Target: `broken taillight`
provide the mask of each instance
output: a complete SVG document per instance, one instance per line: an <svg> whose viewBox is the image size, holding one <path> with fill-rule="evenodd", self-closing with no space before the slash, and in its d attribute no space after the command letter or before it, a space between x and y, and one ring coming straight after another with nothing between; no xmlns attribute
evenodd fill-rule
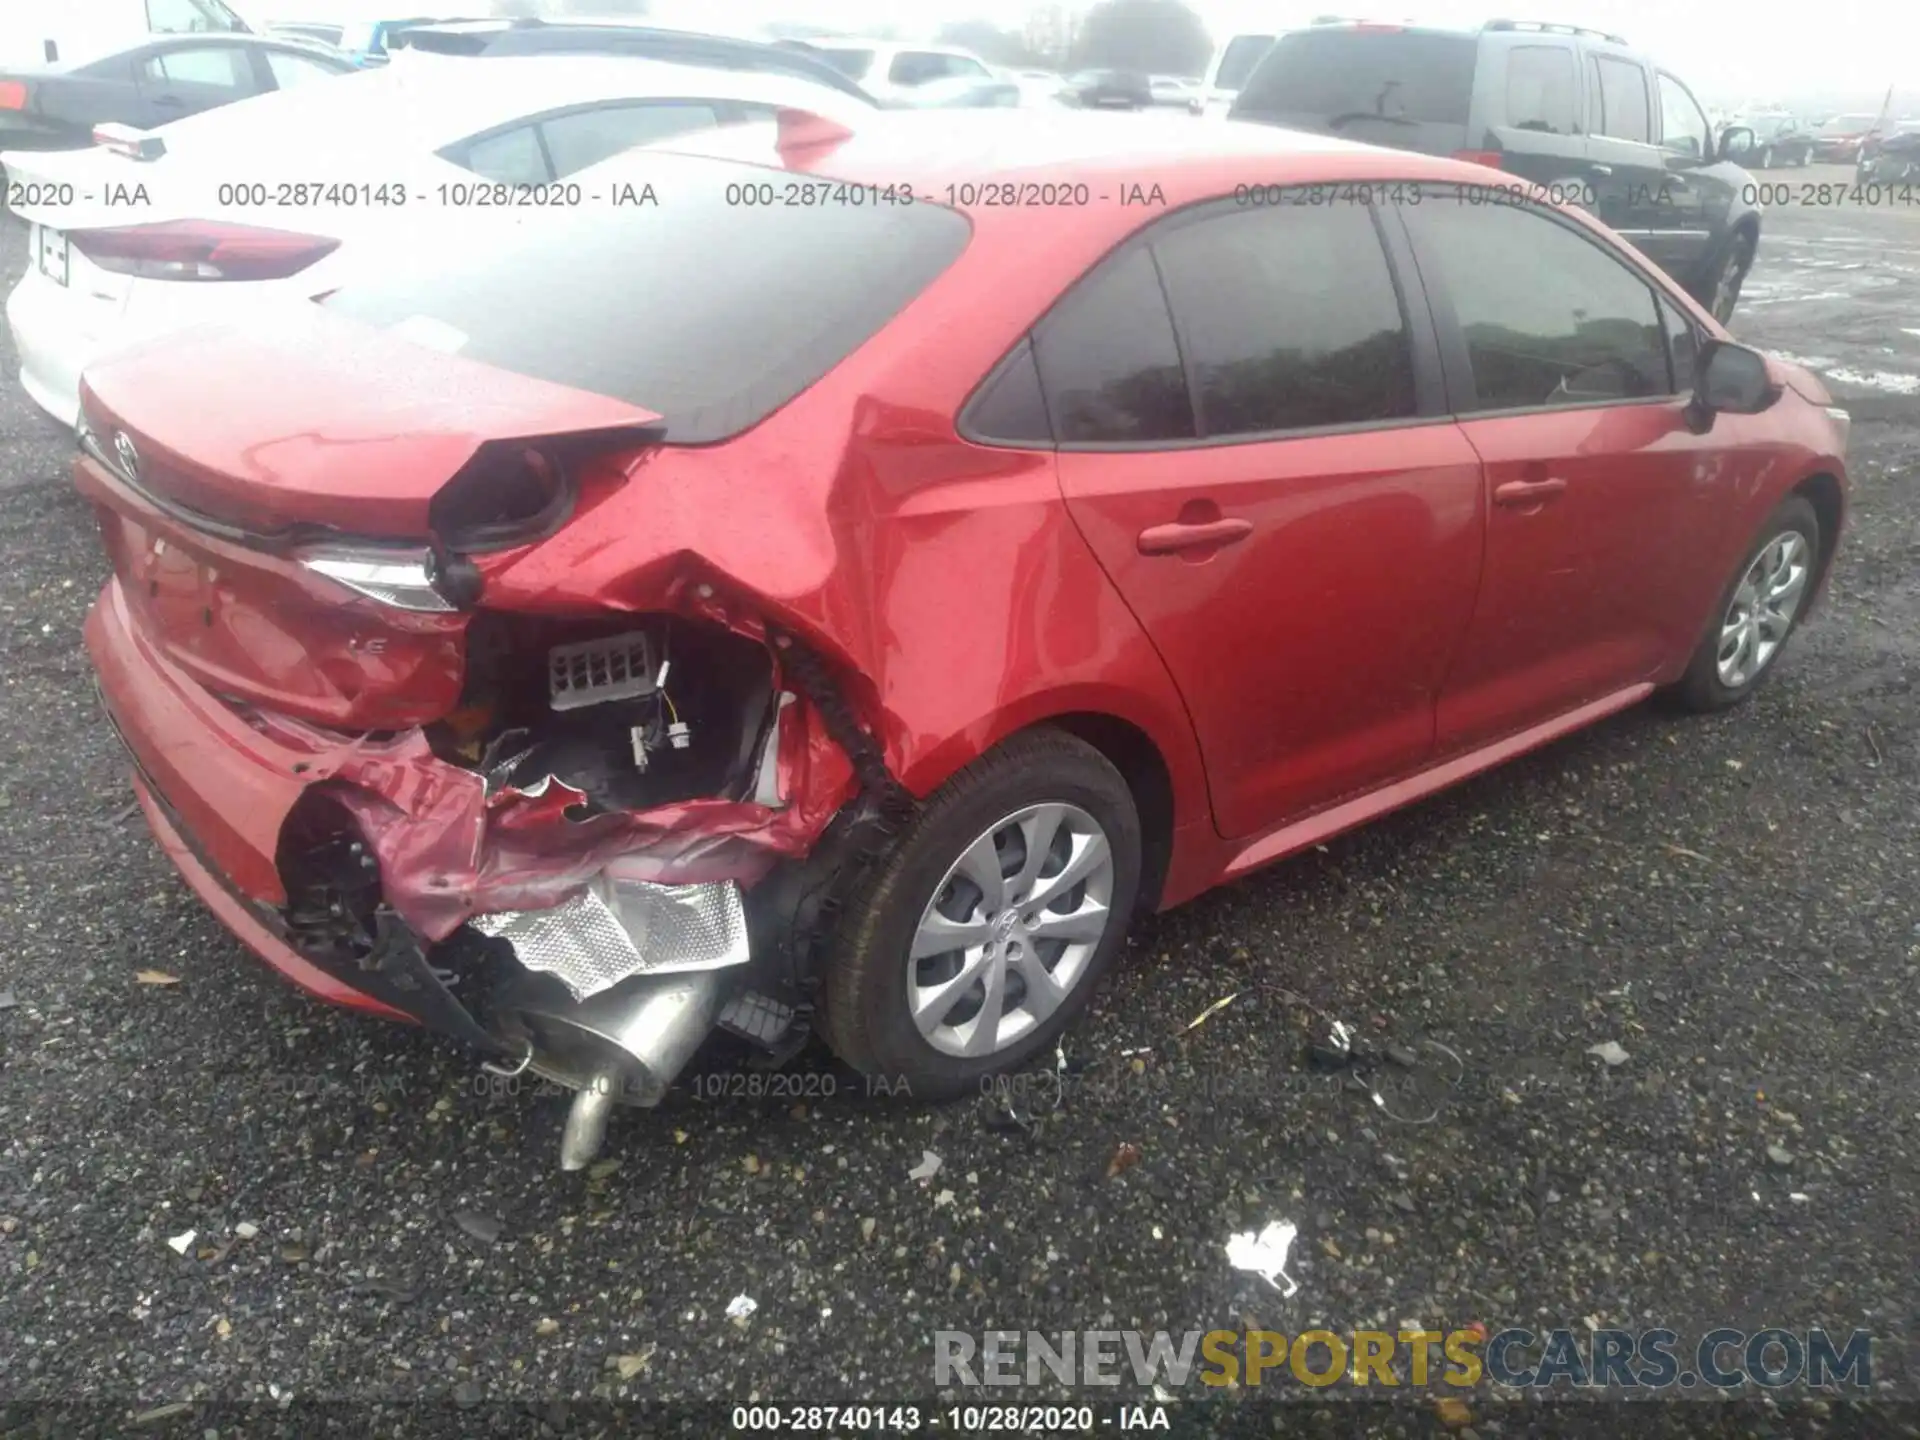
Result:
<svg viewBox="0 0 1920 1440"><path fill-rule="evenodd" d="M301 272L339 247L339 239L216 221L184 220L68 232L69 243L101 269L148 279L192 281L256 281L282 279Z"/></svg>
<svg viewBox="0 0 1920 1440"><path fill-rule="evenodd" d="M487 551L536 538L550 531L567 515L571 498L565 472L552 456L525 445L490 443L482 446L472 459L429 503L429 525L438 543L454 551Z"/></svg>

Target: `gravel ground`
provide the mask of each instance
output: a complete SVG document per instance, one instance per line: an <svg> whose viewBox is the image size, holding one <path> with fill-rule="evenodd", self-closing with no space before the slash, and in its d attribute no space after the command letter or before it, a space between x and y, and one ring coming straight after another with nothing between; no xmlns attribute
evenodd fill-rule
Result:
<svg viewBox="0 0 1920 1440"><path fill-rule="evenodd" d="M970 1102L934 1110L877 1097L817 1059L804 1097L701 1098L741 1071L718 1052L660 1113L621 1115L593 1173L557 1172L559 1101L486 1091L467 1057L438 1039L310 1004L244 955L177 880L132 812L115 743L96 710L79 626L105 571L88 515L65 477L69 442L7 382L0 396L0 922L0 1204L0 1398L93 1406L16 1412L70 1432L183 1402L246 1402L248 1412L173 1411L192 1435L289 1417L362 1425L368 1403L434 1402L454 1433L528 1425L553 1401L892 1401L931 1397L932 1330L1485 1325L1869 1328L1883 1390L1910 1398L1920 1236L1914 983L1920 959L1920 767L1913 686L1920 675L1920 331L1920 215L1784 206L1770 215L1741 333L1850 374L1856 512L1827 603L1756 704L1711 721L1634 712L1145 926L1090 1019L1069 1036L1066 1084L1030 1086L1025 1128ZM1406 1123L1302 1065L1303 1001L1381 1038L1444 1043L1466 1067L1432 1124ZM1225 1265L1224 1238L1279 1218L1298 1223L1291 1300ZM1481 1434L1534 1430L1482 1396L1472 1400ZM11 221L0 239L11 287L24 247ZM1421 1083L1406 1079L1393 1107L1417 1120ZM907 1177L927 1149L944 1162L929 1184ZM723 1410L684 1408L690 1426L721 1429ZM1610 1040L1628 1053L1613 1069L1587 1051ZM1697 1434L1705 1407L1662 1407ZM738 1294L759 1304L743 1325L725 1314ZM1390 1429L1426 1411L1367 1415ZM1110 1177L1123 1143L1139 1161Z"/></svg>

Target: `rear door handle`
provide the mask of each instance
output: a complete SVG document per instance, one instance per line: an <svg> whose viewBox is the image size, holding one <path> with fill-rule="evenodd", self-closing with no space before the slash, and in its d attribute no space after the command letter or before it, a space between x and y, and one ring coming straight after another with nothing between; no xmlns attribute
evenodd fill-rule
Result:
<svg viewBox="0 0 1920 1440"><path fill-rule="evenodd" d="M1613 169L1610 165L1602 163L1594 163L1586 166L1586 172L1590 175L1601 178L1610 177L1613 173Z"/></svg>
<svg viewBox="0 0 1920 1440"><path fill-rule="evenodd" d="M1253 532L1253 522L1243 518L1223 518L1218 520L1195 523L1173 523L1150 527L1138 535L1138 550L1143 555L1162 555L1203 548L1215 548L1240 542Z"/></svg>
<svg viewBox="0 0 1920 1440"><path fill-rule="evenodd" d="M1560 478L1548 478L1537 481L1511 481L1500 485L1495 489L1493 497L1496 504L1514 507L1524 507L1537 505L1566 491L1567 482Z"/></svg>

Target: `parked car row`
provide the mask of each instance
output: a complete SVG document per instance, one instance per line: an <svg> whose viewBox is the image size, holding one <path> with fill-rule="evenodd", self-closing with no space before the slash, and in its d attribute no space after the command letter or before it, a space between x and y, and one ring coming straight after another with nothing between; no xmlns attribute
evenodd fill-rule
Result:
<svg viewBox="0 0 1920 1440"><path fill-rule="evenodd" d="M9 159L19 217L28 222L33 265L6 301L24 387L37 404L70 425L78 414L80 373L95 356L147 335L245 313L265 298L316 295L363 265L384 266L392 248L419 234L427 209L486 205L497 193L473 182L532 188L564 180L619 151L688 130L771 119L783 106L845 120L873 110L873 103L803 79L604 57L559 55L495 61L494 83L475 85L465 65L364 69L315 87L286 91L161 127L147 143L160 146L149 158L132 158L117 146ZM112 202L114 186L142 186L147 201L134 210ZM290 170L286 156L309 152L315 135L325 135L325 156ZM310 183L339 193L306 193Z"/></svg>
<svg viewBox="0 0 1920 1440"><path fill-rule="evenodd" d="M1813 153L1816 160L1827 163L1855 164L1864 146L1883 118L1878 115L1861 112L1836 116L1819 125L1815 131Z"/></svg>
<svg viewBox="0 0 1920 1440"><path fill-rule="evenodd" d="M1863 142L1857 161L1857 178L1861 183L1904 184L1920 183L1920 118L1899 120L1883 124Z"/></svg>
<svg viewBox="0 0 1920 1440"><path fill-rule="evenodd" d="M132 48L66 68L37 67L0 71L0 151L76 149L92 145L94 126L110 122L147 129L251 97L345 74L356 68L351 60L334 49L288 37L211 34L152 38Z"/></svg>
<svg viewBox="0 0 1920 1440"><path fill-rule="evenodd" d="M1813 129L1803 118L1781 111L1765 111L1737 116L1730 125L1746 127L1754 136L1742 161L1747 168L1768 169L1778 166L1805 166L1812 162L1817 141Z"/></svg>
<svg viewBox="0 0 1920 1440"><path fill-rule="evenodd" d="M1463 157L1582 204L1665 268L1724 323L1731 317L1758 247L1762 219L1741 164L1757 150L1754 130L1731 125L1717 138L1705 112L1682 80L1618 36L1569 26L1495 20L1472 30L1357 21L1325 23L1281 35L1258 61L1233 101L1229 117L1403 149Z"/></svg>
<svg viewBox="0 0 1920 1440"><path fill-rule="evenodd" d="M893 51L836 62L899 87L882 104L809 75L574 53L392 62L60 153L16 154L31 263L6 305L29 394L77 432L74 480L96 514L112 574L87 619L86 644L146 822L187 883L245 946L312 995L452 1038L499 1074L535 1073L574 1090L560 1161L588 1165L618 1104L655 1105L716 1028L778 1060L815 1032L848 1064L920 1099L959 1095L1051 1052L1145 914L1173 906L1656 695L1701 712L1751 698L1822 590L1846 518L1848 417L1807 369L1738 344L1722 324L1757 241L1724 176L1743 127L1718 141L1682 85L1618 39L1562 29L1321 26L1277 38L1240 87L1232 122L904 102L1004 81L965 72L906 82ZM1648 153L1678 201L1613 203L1406 204L1401 192L1577 174L1610 197ZM1003 204L1007 192L1094 195L1135 189L1163 203ZM501 204L517 186L567 192L562 204ZM102 198L137 182L149 197L135 215ZM279 187L331 181L340 194L281 199Z"/></svg>

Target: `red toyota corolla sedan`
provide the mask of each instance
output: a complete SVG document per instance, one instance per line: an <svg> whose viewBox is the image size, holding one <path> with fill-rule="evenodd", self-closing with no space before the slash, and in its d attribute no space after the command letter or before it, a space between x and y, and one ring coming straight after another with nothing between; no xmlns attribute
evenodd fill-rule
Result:
<svg viewBox="0 0 1920 1440"><path fill-rule="evenodd" d="M779 1052L817 1027L846 1062L916 1096L952 1095L1036 1055L1083 1008L1137 913L1166 907L1664 691L1695 710L1742 702L1762 681L1824 582L1845 514L1847 418L1808 372L1741 346L1639 254L1584 215L1489 192L1490 170L1265 128L989 112L885 115L859 135L789 111L773 124L620 157L585 177L579 207L530 211L486 244L442 248L257 327L173 336L89 372L77 481L96 507L115 573L89 619L87 640L154 833L210 908L265 960L315 995L459 1036L507 1074L529 1069L575 1088L562 1163L586 1163L616 1102L654 1103L715 1024Z"/></svg>

